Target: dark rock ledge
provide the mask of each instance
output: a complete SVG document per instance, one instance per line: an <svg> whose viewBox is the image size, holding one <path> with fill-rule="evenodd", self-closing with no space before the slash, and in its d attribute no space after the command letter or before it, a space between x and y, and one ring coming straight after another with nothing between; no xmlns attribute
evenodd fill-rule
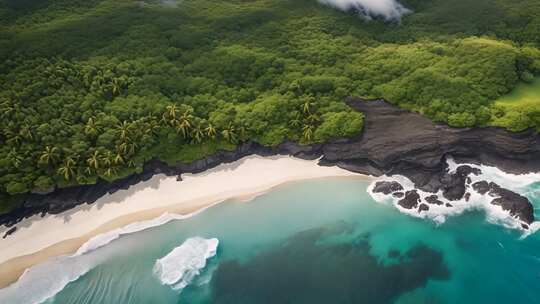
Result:
<svg viewBox="0 0 540 304"><path fill-rule="evenodd" d="M323 155L320 165L337 165L348 170L373 176L400 174L412 180L419 189L434 192L442 188L448 198L457 198L462 194L461 182L463 178L460 174L455 177L459 182L447 182L444 178L446 166L446 157L451 154L456 160L496 166L510 173L524 173L540 171L540 136L532 131L513 133L497 128L457 129L435 124L425 117L396 107L382 100L367 102L358 98L351 98L347 101L354 109L364 112L366 116L364 132L355 138L307 146L303 146L290 142L286 142L274 148L263 147L253 142L242 143L235 151L229 152L221 151L207 158L188 164L179 164L171 166L156 160L147 162L142 173L133 175L110 183L101 181L94 185L58 189L48 194L31 194L27 195L21 208L0 216L0 224L12 226L24 218L36 214L59 213L85 203L91 204L104 195L128 188L133 184L150 179L153 175L162 173L171 176L178 176L183 173L198 173L223 163L228 163L253 154L265 156L281 154L287 154L306 159L315 159ZM503 207L508 204L500 203Z"/></svg>
<svg viewBox="0 0 540 304"><path fill-rule="evenodd" d="M532 205L527 198L509 190L501 187L493 182L488 183L487 181L481 181L473 184L472 186L474 190L481 194L487 194L495 199L491 200L491 204L499 206L505 211L509 211L510 215L518 218L527 224L527 228L534 220L534 210Z"/></svg>

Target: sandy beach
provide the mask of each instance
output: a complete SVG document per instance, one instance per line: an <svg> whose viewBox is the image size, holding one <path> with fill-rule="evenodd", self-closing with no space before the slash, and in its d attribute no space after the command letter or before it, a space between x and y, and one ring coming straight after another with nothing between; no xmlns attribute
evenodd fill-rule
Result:
<svg viewBox="0 0 540 304"><path fill-rule="evenodd" d="M19 223L17 232L5 239L0 239L0 289L15 281L27 268L55 256L76 252L85 242L98 235L135 222L156 218L165 213L189 214L231 198L249 199L284 183L301 180L329 177L355 177L367 179L370 177L353 173L337 167L324 167L317 165L317 160L303 160L288 156L264 157L250 156L229 164L224 164L200 174L184 174L181 181L177 181L176 177L167 177L159 174L149 180L101 198L92 205L82 205L58 215L34 216ZM7 227L0 227L0 235L6 231Z"/></svg>

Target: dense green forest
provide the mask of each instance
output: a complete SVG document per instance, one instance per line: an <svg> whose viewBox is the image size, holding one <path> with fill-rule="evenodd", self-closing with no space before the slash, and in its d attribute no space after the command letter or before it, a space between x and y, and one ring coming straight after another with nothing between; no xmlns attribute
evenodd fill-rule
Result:
<svg viewBox="0 0 540 304"><path fill-rule="evenodd" d="M140 170L145 161L155 158L171 163L192 161L222 149L232 149L240 142L250 139L265 145L275 145L287 139L305 143L322 142L332 138L355 136L363 127L363 115L350 109L344 102L346 97L384 98L402 107L420 112L438 122L457 127L499 125L516 132L533 127L540 129L540 102L521 107L503 107L494 102L522 82L533 82L540 71L540 2L528 0L410 0L400 2L412 11L399 22L380 19L364 20L354 12L343 12L320 4L315 0L185 0L181 1L87 0L0 0L0 191L7 202L16 194L78 184L95 183L98 178L112 180Z"/></svg>

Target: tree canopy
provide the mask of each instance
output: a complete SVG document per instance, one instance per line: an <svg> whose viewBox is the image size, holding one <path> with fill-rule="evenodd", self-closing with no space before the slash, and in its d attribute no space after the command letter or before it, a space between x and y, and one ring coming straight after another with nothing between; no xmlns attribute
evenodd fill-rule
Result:
<svg viewBox="0 0 540 304"><path fill-rule="evenodd" d="M529 105L526 110L500 106L493 102L524 81L533 81L540 72L540 5L533 1L489 0L409 0L401 2L413 11L399 23L382 20L363 21L355 12L341 12L311 0L270 0L236 1L185 0L166 6L160 0L5 0L0 6L0 200L11 201L13 195L79 184L94 184L98 179L113 180L141 170L146 161L156 158L171 163L193 161L222 149L232 149L242 141L253 140L265 145L275 145L287 139L307 144L358 134L363 126L363 115L350 109L344 102L345 97L384 98L401 107L417 111L438 122L457 127L499 125L515 131L540 126L540 103Z"/></svg>

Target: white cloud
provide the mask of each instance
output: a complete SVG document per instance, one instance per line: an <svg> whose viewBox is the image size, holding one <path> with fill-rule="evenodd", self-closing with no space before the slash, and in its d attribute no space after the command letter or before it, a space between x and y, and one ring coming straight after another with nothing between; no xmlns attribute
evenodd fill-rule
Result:
<svg viewBox="0 0 540 304"><path fill-rule="evenodd" d="M396 0L318 0L320 3L332 6L338 9L345 11L351 10L353 9L358 11L363 16L367 18L376 17L382 17L388 20L399 20L403 14L411 12Z"/></svg>

